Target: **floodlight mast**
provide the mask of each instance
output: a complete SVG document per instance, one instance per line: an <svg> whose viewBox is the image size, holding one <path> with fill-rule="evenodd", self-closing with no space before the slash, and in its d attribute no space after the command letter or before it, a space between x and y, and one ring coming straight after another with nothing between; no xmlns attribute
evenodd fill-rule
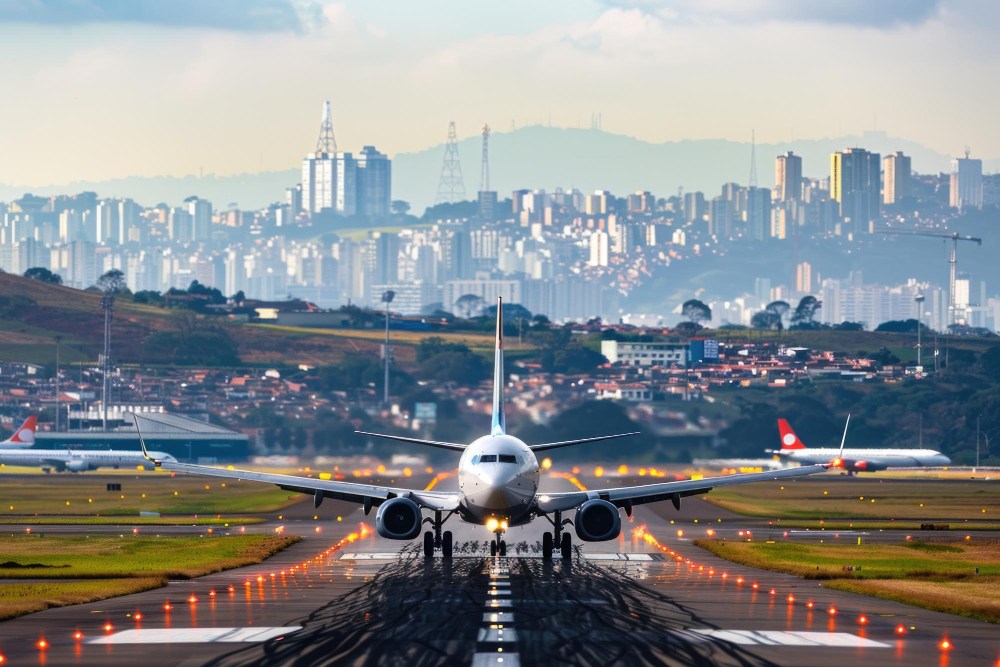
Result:
<svg viewBox="0 0 1000 667"><path fill-rule="evenodd" d="M395 294L393 290L386 290L382 295L381 299L385 304L385 340L383 352L384 360L384 403L387 407L389 403L389 356L390 352L389 343L389 320L390 316L389 305L394 298Z"/></svg>

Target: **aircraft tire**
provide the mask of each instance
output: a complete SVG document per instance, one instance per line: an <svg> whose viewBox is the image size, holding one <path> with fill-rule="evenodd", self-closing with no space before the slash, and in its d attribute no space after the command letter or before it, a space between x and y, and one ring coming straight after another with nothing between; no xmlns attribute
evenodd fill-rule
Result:
<svg viewBox="0 0 1000 667"><path fill-rule="evenodd" d="M572 558L572 550L571 537L568 533L564 533L562 537L561 548L561 555L563 560L568 560Z"/></svg>
<svg viewBox="0 0 1000 667"><path fill-rule="evenodd" d="M423 548L425 557L428 558L433 558L434 554L434 534L430 531L426 531L424 534Z"/></svg>
<svg viewBox="0 0 1000 667"><path fill-rule="evenodd" d="M453 534L449 531L444 531L442 538L442 545L441 549L443 558L447 559L451 559L453 554Z"/></svg>
<svg viewBox="0 0 1000 667"><path fill-rule="evenodd" d="M551 532L546 532L543 534L542 545L542 558L545 560L551 560L553 551L553 536Z"/></svg>
<svg viewBox="0 0 1000 667"><path fill-rule="evenodd" d="M495 540L491 541L490 552L491 557L495 557L497 554L497 542L498 541Z"/></svg>
<svg viewBox="0 0 1000 667"><path fill-rule="evenodd" d="M506 556L506 542L502 539L499 544L499 554L502 558Z"/></svg>

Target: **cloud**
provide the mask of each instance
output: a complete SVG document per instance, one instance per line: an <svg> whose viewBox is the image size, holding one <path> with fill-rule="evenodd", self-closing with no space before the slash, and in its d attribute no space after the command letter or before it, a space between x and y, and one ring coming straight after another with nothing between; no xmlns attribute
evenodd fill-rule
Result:
<svg viewBox="0 0 1000 667"><path fill-rule="evenodd" d="M883 29L906 25L919 25L939 15L942 10L943 0L687 0L605 0L609 5L640 9L667 19L714 23L738 23L772 21L803 22L876 28Z"/></svg>
<svg viewBox="0 0 1000 667"><path fill-rule="evenodd" d="M0 0L0 23L27 23L47 25L72 25L90 23L132 23L181 28L191 27L260 32L301 32L311 24L323 21L322 7L309 0Z"/></svg>

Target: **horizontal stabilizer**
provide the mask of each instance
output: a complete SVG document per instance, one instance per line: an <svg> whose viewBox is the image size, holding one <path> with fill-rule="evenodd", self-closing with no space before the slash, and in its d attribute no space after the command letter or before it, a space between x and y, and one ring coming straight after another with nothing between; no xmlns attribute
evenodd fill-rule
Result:
<svg viewBox="0 0 1000 667"><path fill-rule="evenodd" d="M462 451L466 449L466 445L454 443L450 443L420 439L393 435L365 432L359 431L355 431L357 434L380 438L430 446L445 449Z"/></svg>
<svg viewBox="0 0 1000 667"><path fill-rule="evenodd" d="M531 451L542 451L550 449L593 442L639 435L639 432L632 432L628 433L600 436L589 438L541 444L530 446Z"/></svg>

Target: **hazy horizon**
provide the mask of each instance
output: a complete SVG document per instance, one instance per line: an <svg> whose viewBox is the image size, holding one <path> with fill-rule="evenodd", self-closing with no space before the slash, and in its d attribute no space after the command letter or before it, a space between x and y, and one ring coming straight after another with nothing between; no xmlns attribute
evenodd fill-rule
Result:
<svg viewBox="0 0 1000 667"><path fill-rule="evenodd" d="M511 2L492 4L319 2L311 0L125 1L11 0L0 5L0 67L12 97L5 106L0 138L6 158L0 168L0 183L25 187L140 176L225 175L294 169L315 145L322 101L331 99L338 147L353 152L370 143L389 154L412 153L443 142L449 120L456 120L460 137L476 136L485 121L498 132L538 123L560 127L590 127L592 113L601 113L603 130L653 143L703 138L746 142L753 127L760 144L844 136L877 128L954 156L970 145L974 157L1000 157L1000 134L990 112L1000 101L1000 92L990 85L1000 51L994 39L1000 7L979 0L804 3L781 0L670 0Z"/></svg>

